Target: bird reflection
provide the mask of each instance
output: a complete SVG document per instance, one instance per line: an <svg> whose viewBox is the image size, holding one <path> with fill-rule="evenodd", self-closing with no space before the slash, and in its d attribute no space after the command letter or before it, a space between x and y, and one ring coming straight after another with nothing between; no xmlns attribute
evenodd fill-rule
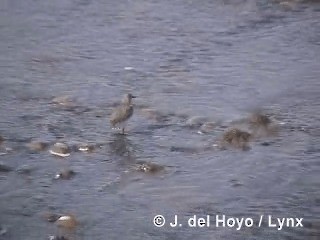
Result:
<svg viewBox="0 0 320 240"><path fill-rule="evenodd" d="M129 159L133 158L134 154L133 145L126 135L118 133L116 134L114 134L113 137L109 143L110 148L112 153L113 153L118 156L123 157L127 157L129 161Z"/></svg>

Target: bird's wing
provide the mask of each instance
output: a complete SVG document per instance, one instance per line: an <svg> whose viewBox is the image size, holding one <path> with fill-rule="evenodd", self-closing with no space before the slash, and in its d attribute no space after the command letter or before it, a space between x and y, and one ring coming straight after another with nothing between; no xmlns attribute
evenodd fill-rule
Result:
<svg viewBox="0 0 320 240"><path fill-rule="evenodd" d="M110 117L110 122L113 126L114 125L120 122L125 121L131 117L133 113L133 107L131 106L128 107L120 106L116 108L115 108L112 113Z"/></svg>

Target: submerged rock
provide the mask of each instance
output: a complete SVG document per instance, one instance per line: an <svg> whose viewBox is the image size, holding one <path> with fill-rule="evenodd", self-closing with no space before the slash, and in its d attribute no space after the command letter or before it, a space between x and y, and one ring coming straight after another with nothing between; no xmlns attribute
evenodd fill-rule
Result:
<svg viewBox="0 0 320 240"><path fill-rule="evenodd" d="M249 123L250 123L252 127L266 127L270 125L272 121L271 120L268 116L260 113L254 113L256 114L252 114L249 118Z"/></svg>
<svg viewBox="0 0 320 240"><path fill-rule="evenodd" d="M2 236L6 234L8 230L7 229L7 228L1 225L0 226L0 236Z"/></svg>
<svg viewBox="0 0 320 240"><path fill-rule="evenodd" d="M57 236L51 235L53 236L49 236L48 239L49 240L67 240L69 239L63 236Z"/></svg>
<svg viewBox="0 0 320 240"><path fill-rule="evenodd" d="M16 171L17 173L22 174L30 174L34 169L34 167L29 165L22 165L20 166L16 169Z"/></svg>
<svg viewBox="0 0 320 240"><path fill-rule="evenodd" d="M5 164L4 162L0 161L0 172L8 172L13 171L13 168Z"/></svg>
<svg viewBox="0 0 320 240"><path fill-rule="evenodd" d="M186 121L186 125L189 127L193 127L191 128L198 127L199 127L207 121L207 118L202 116L195 116L190 118Z"/></svg>
<svg viewBox="0 0 320 240"><path fill-rule="evenodd" d="M55 97L52 99L52 103L63 106L68 107L73 107L74 105L74 100L69 96L66 95L62 96Z"/></svg>
<svg viewBox="0 0 320 240"><path fill-rule="evenodd" d="M5 155L7 154L13 150L12 148L4 145L2 145L4 141L4 140L0 135L0 157L1 155Z"/></svg>
<svg viewBox="0 0 320 240"><path fill-rule="evenodd" d="M213 132L217 124L213 122L204 122L206 123L202 124L200 128L198 133L200 133L200 134Z"/></svg>
<svg viewBox="0 0 320 240"><path fill-rule="evenodd" d="M26 144L26 146L27 146L29 150L36 152L42 151L46 149L44 148L47 148L48 144L47 143L35 140L31 141L31 142Z"/></svg>
<svg viewBox="0 0 320 240"><path fill-rule="evenodd" d="M78 224L78 223L75 217L71 215L66 215L59 217L55 223L57 224L57 226L69 229L71 229L75 228Z"/></svg>
<svg viewBox="0 0 320 240"><path fill-rule="evenodd" d="M158 111L154 109L150 108L142 108L140 111L142 115L151 120L158 122L164 122L168 120L169 116L166 116Z"/></svg>
<svg viewBox="0 0 320 240"><path fill-rule="evenodd" d="M55 178L53 179L59 179L68 180L72 178L76 173L72 170L68 169L65 169L60 172L61 173L56 174Z"/></svg>
<svg viewBox="0 0 320 240"><path fill-rule="evenodd" d="M264 137L273 136L277 135L280 129L279 130L279 125L282 123L277 123L271 119L271 118L266 115L260 113L256 113L251 116L250 116L248 120L249 122L250 128L252 131L252 136L253 134L255 138L259 138Z"/></svg>
<svg viewBox="0 0 320 240"><path fill-rule="evenodd" d="M273 143L269 142L263 142L259 145L264 146L269 146Z"/></svg>
<svg viewBox="0 0 320 240"><path fill-rule="evenodd" d="M57 156L64 157L70 156L70 149L68 145L64 143L55 143L49 151L52 154Z"/></svg>
<svg viewBox="0 0 320 240"><path fill-rule="evenodd" d="M93 145L88 144L84 143L82 144L80 144L77 148L79 151L84 152L93 152L95 148L95 146Z"/></svg>
<svg viewBox="0 0 320 240"><path fill-rule="evenodd" d="M60 214L50 213L46 213L45 212L44 217L47 221L52 223L57 221L61 216L61 214L59 215Z"/></svg>
<svg viewBox="0 0 320 240"><path fill-rule="evenodd" d="M148 162L140 162L135 165L135 169L138 171L148 173L156 173L161 171L164 170L164 166L159 165L154 163Z"/></svg>

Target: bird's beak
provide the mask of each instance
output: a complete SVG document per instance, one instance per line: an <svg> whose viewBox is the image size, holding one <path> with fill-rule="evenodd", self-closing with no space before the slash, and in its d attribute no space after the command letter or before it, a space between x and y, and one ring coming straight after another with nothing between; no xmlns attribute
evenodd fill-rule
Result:
<svg viewBox="0 0 320 240"><path fill-rule="evenodd" d="M132 95L131 97L133 98L137 98L137 97Z"/></svg>

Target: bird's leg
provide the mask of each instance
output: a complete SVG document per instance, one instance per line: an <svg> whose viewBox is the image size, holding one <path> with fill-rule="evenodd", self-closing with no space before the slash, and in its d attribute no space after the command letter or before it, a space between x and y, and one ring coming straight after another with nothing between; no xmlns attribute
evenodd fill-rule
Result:
<svg viewBox="0 0 320 240"><path fill-rule="evenodd" d="M122 134L126 133L125 132L125 128L123 126L122 128Z"/></svg>

